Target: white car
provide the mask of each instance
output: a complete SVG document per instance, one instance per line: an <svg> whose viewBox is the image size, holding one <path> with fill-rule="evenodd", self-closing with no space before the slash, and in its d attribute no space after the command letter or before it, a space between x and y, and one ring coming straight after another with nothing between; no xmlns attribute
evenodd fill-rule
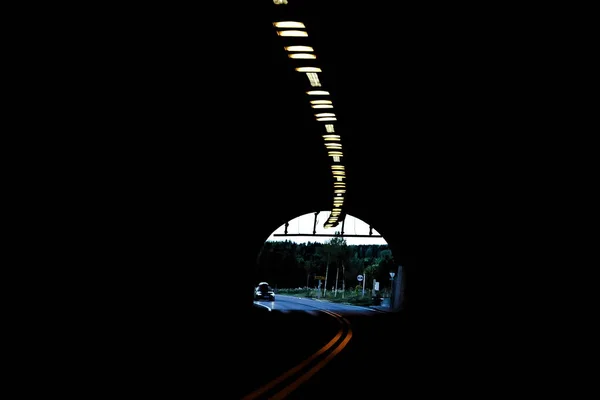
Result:
<svg viewBox="0 0 600 400"><path fill-rule="evenodd" d="M255 287L254 298L255 301L262 300L275 301L275 293L268 283L266 282L260 282L256 288Z"/></svg>

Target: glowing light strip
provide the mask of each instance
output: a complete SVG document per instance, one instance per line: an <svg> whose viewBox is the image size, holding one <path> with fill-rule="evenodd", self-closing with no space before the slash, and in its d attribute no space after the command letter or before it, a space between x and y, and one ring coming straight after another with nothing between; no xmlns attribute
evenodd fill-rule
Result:
<svg viewBox="0 0 600 400"><path fill-rule="evenodd" d="M316 67L298 67L294 69L299 72L322 72L322 70L320 68Z"/></svg>
<svg viewBox="0 0 600 400"><path fill-rule="evenodd" d="M292 52L296 51L301 52L313 52L314 50L312 47L308 46L303 46L297 45L299 46L290 46L284 47L286 51Z"/></svg>
<svg viewBox="0 0 600 400"><path fill-rule="evenodd" d="M288 57L292 59L316 59L316 57L314 54L304 53L291 53L293 54L288 54Z"/></svg>
<svg viewBox="0 0 600 400"><path fill-rule="evenodd" d="M308 36L307 32L298 30L288 30L284 31L277 31L277 35L284 37L306 37Z"/></svg>
<svg viewBox="0 0 600 400"><path fill-rule="evenodd" d="M277 22L273 23L274 26L278 28L306 28L304 24L305 23L294 21L279 21L281 22Z"/></svg>
<svg viewBox="0 0 600 400"><path fill-rule="evenodd" d="M342 181L345 177L345 168L340 164L343 155L341 151L328 151L328 156L332 157L334 162L338 164L331 166L333 177L335 178L334 187L334 196L332 212L329 219L324 225L326 228L331 227L339 223L338 217L341 213L341 206L344 200L341 194L346 192L345 183ZM308 33L304 30L297 29L306 29L305 23L294 21L280 21L272 24L278 29L295 28L287 30L278 30L277 35L285 37L307 37ZM293 45L283 47L288 53L289 59L317 59L316 55L311 53L315 50L310 46ZM306 73L309 82L312 87L321 87L322 84L319 79L318 73L322 72L321 68L305 66L306 67L295 67L296 71ZM334 149L341 150L341 137L338 135L322 135L326 148L330 150ZM313 109L333 108L332 100L311 100L310 102ZM338 121L334 113L319 113L315 115L316 120L320 122L327 122ZM323 96L330 95L329 91L321 90L311 90L306 92L309 96L319 95ZM327 133L334 133L334 124L329 123L324 125ZM275 5L287 4L287 0L274 0Z"/></svg>

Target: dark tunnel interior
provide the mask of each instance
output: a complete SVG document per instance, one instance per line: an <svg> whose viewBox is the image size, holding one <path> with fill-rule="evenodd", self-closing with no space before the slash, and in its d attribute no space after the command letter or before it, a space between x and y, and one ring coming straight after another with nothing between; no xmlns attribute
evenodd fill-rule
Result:
<svg viewBox="0 0 600 400"><path fill-rule="evenodd" d="M48 311L49 318L36 321L34 344L53 354L43 362L52 370L57 359L68 366L62 378L109 390L133 377L148 383L164 372L173 379L164 385L166 395L181 382L231 375L230 367L255 354L247 334L255 326L253 296L257 254L273 230L297 216L332 208L334 197L331 161L307 94L312 77L294 68L319 65L322 88L329 89L337 119L335 129L342 139L346 189L342 211L370 224L384 237L403 272L403 309L385 319L408 328L397 366L405 373L425 378L417 390L437 385L447 370L462 375L461 365L486 379L482 364L505 369L502 352L516 357L505 364L512 368L520 350L522 329L542 307L523 308L517 291L542 286L543 272L528 281L518 264L520 247L541 241L530 229L520 230L521 223L533 225L542 207L528 196L542 178L547 164L534 161L539 154L561 157L544 149L547 134L536 114L542 103L535 97L554 91L554 76L548 78L548 65L528 64L545 40L546 30L536 30L532 40L522 40L521 8L420 3L289 0L288 8L275 8L273 0L100 6L77 16L76 27L62 29L60 40L38 37L50 43L52 57L34 62L36 68L57 67L60 73L41 74L53 87L35 100L59 108L46 119L35 113L30 117L43 123L42 133L67 154L47 152L61 167L59 174L41 167L39 173L50 178L50 191L39 190L39 200L50 222L40 232L60 242L47 253L54 257L44 264L42 278L50 277L59 284L42 283L53 293L39 307ZM273 22L303 20L317 58L313 64L288 57L284 46L303 44L278 35ZM437 257L435 278L425 283L424 248ZM468 388L476 379L465 373L454 381ZM463 348L472 348L473 362L465 363ZM142 386L129 382L130 395ZM536 8L530 20L544 19ZM387 344L385 330L378 345ZM486 340L498 331L500 340Z"/></svg>
<svg viewBox="0 0 600 400"><path fill-rule="evenodd" d="M210 321L229 314L241 319L252 306L251 289L255 283L251 273L257 253L274 228L301 214L332 208L333 195L330 162L322 142L320 129L306 100L307 81L294 70L273 27L273 21L287 16L275 13L269 1L240 7L254 10L255 19L242 18L240 14L226 13L217 39L209 28L195 20L181 19L179 11L149 19L126 20L104 39L112 45L98 49L97 78L90 83L94 99L78 117L88 125L98 162L86 179L91 189L85 194L87 223L95 233L80 249L91 266L93 278L87 289L102 318L114 320L136 329L162 320L161 326L192 324L189 314ZM323 61L323 85L329 87L338 115L337 129L343 140L347 185L344 211L374 225L385 238L406 275L405 308L411 310L410 276L416 267L420 194L419 170L425 126L432 123L420 105L432 85L426 68L397 59L398 37L389 35L391 16L356 24L351 17L361 15L361 10L350 6L342 18L333 6L315 12L314 6L306 3L297 10L314 33L313 45ZM221 287L228 295L219 296L218 306L201 307L205 285ZM112 329L113 324L97 324L98 329Z"/></svg>
<svg viewBox="0 0 600 400"><path fill-rule="evenodd" d="M129 354L139 362L147 357L144 349L158 343L158 359L174 352L198 351L199 343L224 343L232 332L241 336L252 324L255 258L267 237L282 223L303 214L332 208L333 190L330 162L320 132L306 99L307 81L296 74L271 23L282 16L274 14L270 1L242 5L238 13L225 10L218 29L206 25L213 13L206 10L198 20L174 11L146 10L152 18L125 18L122 25L115 24L95 56L94 77L87 88L94 96L76 117L94 144L84 156L95 162L82 179L87 189L77 194L83 224L91 234L78 237L79 277L86 275L85 283L70 286L78 301L65 300L65 316L83 315L85 320L68 337L75 342L94 343L92 352L99 360ZM411 276L417 268L421 183L418 177L425 111L419 108L426 71L395 60L397 40L373 30L378 22L358 26L328 7L321 15L300 9L315 36L314 44L323 63L323 82L331 92L339 118L338 131L343 138L347 188L343 211L372 225L384 236L405 274L404 315L410 315L412 301ZM250 9L257 18L241 18ZM341 36L342 31L352 28L349 39ZM351 7L355 17L361 11Z"/></svg>

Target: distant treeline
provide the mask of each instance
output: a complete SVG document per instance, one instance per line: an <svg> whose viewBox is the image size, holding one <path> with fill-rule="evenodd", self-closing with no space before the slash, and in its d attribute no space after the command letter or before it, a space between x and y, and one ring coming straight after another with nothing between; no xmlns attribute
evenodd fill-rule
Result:
<svg viewBox="0 0 600 400"><path fill-rule="evenodd" d="M317 287L319 278L327 276L327 289L330 290L335 284L337 274L338 289L350 289L358 286L362 287L362 283L357 280L357 275L366 275L365 287L370 289L374 278L385 285L390 281L389 271L397 271L398 266L395 262L391 251L387 245L347 245L344 239L336 237L325 243L297 243L289 241L273 242L266 242L257 258L256 275L256 282L265 281L275 288Z"/></svg>

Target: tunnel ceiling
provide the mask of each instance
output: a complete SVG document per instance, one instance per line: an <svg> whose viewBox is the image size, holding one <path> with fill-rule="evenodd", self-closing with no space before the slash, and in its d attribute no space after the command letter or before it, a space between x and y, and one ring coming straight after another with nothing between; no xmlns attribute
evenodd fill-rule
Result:
<svg viewBox="0 0 600 400"><path fill-rule="evenodd" d="M410 61L401 55L412 45L397 32L399 24L390 16L382 16L380 11L366 11L361 7L343 2L289 1L287 6L273 6L263 24L271 25L277 21L298 21L304 23L309 36L307 41L317 56L321 82L329 90L337 120L335 127L342 139L347 190L344 206L345 212L372 223L391 234L391 228L386 229L386 223L393 226L400 209L407 205L411 193L400 191L403 182L409 188L414 171L415 138L415 126L411 114L415 100L405 88L415 84L403 66ZM272 29L269 33L270 46L268 94L264 95L272 102L273 119L271 129L286 151L273 156L273 160L286 167L273 172L281 180L290 179L290 184L281 188L282 198L290 198L287 206L296 212L283 212L288 219L304 213L331 208L333 180L329 172L332 164L326 153L322 138L323 126L315 121L306 91L307 83L305 75L294 71L295 64L287 56L282 39ZM303 44L301 40L292 44Z"/></svg>

